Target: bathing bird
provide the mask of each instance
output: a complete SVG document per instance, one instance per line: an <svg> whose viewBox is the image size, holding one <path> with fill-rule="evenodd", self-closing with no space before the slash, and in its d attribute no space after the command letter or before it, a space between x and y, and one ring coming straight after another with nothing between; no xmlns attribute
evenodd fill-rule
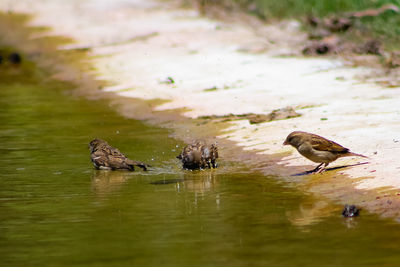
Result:
<svg viewBox="0 0 400 267"><path fill-rule="evenodd" d="M184 169L191 169L191 170L195 169L216 168L217 166L216 160L218 157L218 149L216 143L210 144L212 145L207 145L205 141L198 140L184 147L183 151L176 157L181 160Z"/></svg>
<svg viewBox="0 0 400 267"><path fill-rule="evenodd" d="M359 209L354 205L350 205L346 204L342 212L342 215L345 217L354 217L359 216L360 209Z"/></svg>
<svg viewBox="0 0 400 267"><path fill-rule="evenodd" d="M109 145L106 141L99 139L93 139L89 144L91 160L93 164L96 169L109 170L127 170L134 171L134 166L137 166L141 168L146 171L149 165L145 164L146 163L131 160L128 158L117 149Z"/></svg>
<svg viewBox="0 0 400 267"><path fill-rule="evenodd" d="M299 131L294 131L288 135L283 145L290 145L297 149L300 154L313 162L320 163L316 168L308 172L317 172L319 173L325 171L326 167L332 162L339 158L344 157L355 156L369 158L363 155L350 152L350 150L332 141L318 135L310 133ZM322 164L324 166L321 168Z"/></svg>

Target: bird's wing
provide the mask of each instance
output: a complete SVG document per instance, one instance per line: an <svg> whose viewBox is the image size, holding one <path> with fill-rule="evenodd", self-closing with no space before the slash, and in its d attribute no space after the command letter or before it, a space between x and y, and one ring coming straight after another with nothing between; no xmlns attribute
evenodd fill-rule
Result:
<svg viewBox="0 0 400 267"><path fill-rule="evenodd" d="M96 151L91 154L91 159L93 163L97 166L100 166L109 167L108 162L108 160L105 154L100 151Z"/></svg>
<svg viewBox="0 0 400 267"><path fill-rule="evenodd" d="M107 147L103 149L105 149L107 154L115 157L124 157L125 159L125 155L121 153L118 149L110 146Z"/></svg>
<svg viewBox="0 0 400 267"><path fill-rule="evenodd" d="M120 154L118 155L109 155L108 158L108 162L111 168L116 169L123 169L128 168L129 170L129 166L125 162L127 158L124 155Z"/></svg>
<svg viewBox="0 0 400 267"><path fill-rule="evenodd" d="M105 166L109 167L113 169L120 169L129 168L125 162L126 158L124 154L123 154L117 149L108 145L104 146L103 146L96 151L95 155L97 154L102 155L102 157L98 159L101 160L103 164L103 166Z"/></svg>
<svg viewBox="0 0 400 267"><path fill-rule="evenodd" d="M319 136L313 135L311 138L311 142L312 146L315 150L324 151L328 151L340 153L346 153L350 150L334 142Z"/></svg>

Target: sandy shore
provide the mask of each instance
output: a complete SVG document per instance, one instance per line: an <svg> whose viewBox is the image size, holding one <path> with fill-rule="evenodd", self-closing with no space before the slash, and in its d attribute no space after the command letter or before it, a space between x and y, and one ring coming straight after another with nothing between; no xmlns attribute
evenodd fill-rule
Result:
<svg viewBox="0 0 400 267"><path fill-rule="evenodd" d="M65 1L43 0L33 2L24 0L5 0L0 3L0 10L33 14L31 25L53 27L51 34L71 37L76 41L73 45L63 46L58 49L91 48L93 73L99 80L106 80L111 85L102 89L129 98L148 100L166 100L153 108L158 111L184 109L184 116L191 118L207 115L215 115L252 113L267 114L273 110L289 106L295 108L302 116L295 118L251 125L247 120L232 121L229 128L220 133L219 138L235 142L245 150L253 150L262 155L286 155L277 164L288 170L286 174L303 168L307 170L314 164L303 158L291 148L282 146L283 139L293 130L301 130L315 133L331 139L356 152L370 157L369 164L340 169L334 174L354 178L354 182L348 185L357 189L378 190L382 193L400 189L400 92L399 88L384 88L372 83L361 82L360 77L374 70L363 67L350 67L340 60L293 57L293 47L299 47L305 40L297 22L286 22L275 25L255 25L222 22L200 17L195 10L167 9L167 4L154 1L124 0L112 1ZM344 158L332 163L331 167L355 164L364 160L359 158Z"/></svg>

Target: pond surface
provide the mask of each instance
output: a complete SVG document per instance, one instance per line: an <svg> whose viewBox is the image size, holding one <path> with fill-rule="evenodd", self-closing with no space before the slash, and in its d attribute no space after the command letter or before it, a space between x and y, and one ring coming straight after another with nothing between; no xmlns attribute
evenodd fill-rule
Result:
<svg viewBox="0 0 400 267"><path fill-rule="evenodd" d="M219 170L191 172L182 170L175 158L183 144L169 137L168 130L148 126L141 122L121 117L110 108L107 101L90 101L71 95L71 86L40 79L46 74L36 71L27 71L22 68L1 73L0 113L0 266L218 266L340 266L398 266L400 259L400 225L392 220L384 220L365 212L355 219L341 218L341 206L336 206L301 193L274 178L255 173L242 166L221 159ZM153 167L149 172L95 171L89 160L88 142L95 137L103 138L131 158L150 163Z"/></svg>

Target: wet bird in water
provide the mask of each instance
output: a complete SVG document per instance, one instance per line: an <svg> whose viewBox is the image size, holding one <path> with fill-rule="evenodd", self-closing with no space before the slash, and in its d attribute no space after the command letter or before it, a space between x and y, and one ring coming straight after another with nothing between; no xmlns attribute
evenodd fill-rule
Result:
<svg viewBox="0 0 400 267"><path fill-rule="evenodd" d="M94 165L95 169L112 170L129 170L134 171L134 166L138 166L144 170L147 170L148 165L142 162L134 161L129 159L117 149L110 146L106 141L99 139L93 139L89 144L90 151L91 155L91 160Z"/></svg>
<svg viewBox="0 0 400 267"><path fill-rule="evenodd" d="M288 135L283 145L290 145L297 149L300 154L313 162L320 163L315 169L308 172L323 172L328 165L332 162L341 157L356 156L367 158L369 158L363 155L350 152L350 150L332 141L317 135L305 132L299 131L294 131ZM324 166L321 168L322 164Z"/></svg>
<svg viewBox="0 0 400 267"><path fill-rule="evenodd" d="M342 215L345 217L354 217L359 216L360 209L359 209L354 205L350 205L346 204L343 211L342 210Z"/></svg>
<svg viewBox="0 0 400 267"><path fill-rule="evenodd" d="M191 144L187 145L183 150L180 155L177 156L178 159L180 159L183 165L183 168L188 169L195 169L216 168L217 166L216 160L218 157L218 149L216 144L207 145L204 141L196 141Z"/></svg>

